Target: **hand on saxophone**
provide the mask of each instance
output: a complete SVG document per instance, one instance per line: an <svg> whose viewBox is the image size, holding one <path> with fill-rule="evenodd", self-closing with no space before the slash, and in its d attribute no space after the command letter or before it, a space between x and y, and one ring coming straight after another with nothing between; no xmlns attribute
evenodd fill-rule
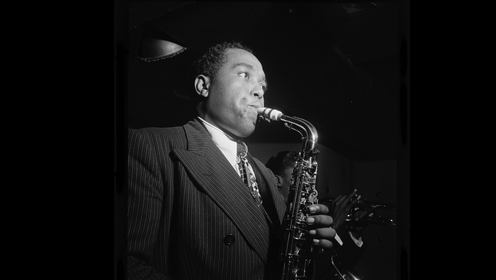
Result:
<svg viewBox="0 0 496 280"><path fill-rule="evenodd" d="M322 204L316 204L308 207L310 213L307 219L307 223L309 227L309 234L313 239L313 244L317 246L321 247L325 249L330 249L333 245L332 241L337 232L332 228L333 222L333 218L327 214L329 213L329 208Z"/></svg>

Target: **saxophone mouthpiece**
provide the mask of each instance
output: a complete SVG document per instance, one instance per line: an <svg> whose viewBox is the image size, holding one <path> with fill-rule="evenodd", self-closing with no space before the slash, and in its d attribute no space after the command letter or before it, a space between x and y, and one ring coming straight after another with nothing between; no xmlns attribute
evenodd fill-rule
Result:
<svg viewBox="0 0 496 280"><path fill-rule="evenodd" d="M282 112L274 109L263 107L259 107L261 108L257 108L257 110L259 118L261 118L269 122L272 120L277 121L279 121L281 117L283 114Z"/></svg>

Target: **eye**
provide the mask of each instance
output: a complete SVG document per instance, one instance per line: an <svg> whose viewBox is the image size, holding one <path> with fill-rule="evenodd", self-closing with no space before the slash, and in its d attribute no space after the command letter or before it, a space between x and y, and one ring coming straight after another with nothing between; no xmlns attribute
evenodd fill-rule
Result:
<svg viewBox="0 0 496 280"><path fill-rule="evenodd" d="M246 78L250 77L249 76L248 72L241 72L240 71L239 76Z"/></svg>
<svg viewBox="0 0 496 280"><path fill-rule="evenodd" d="M268 88L266 84L265 83L261 83L258 85L260 85L264 93L267 92Z"/></svg>

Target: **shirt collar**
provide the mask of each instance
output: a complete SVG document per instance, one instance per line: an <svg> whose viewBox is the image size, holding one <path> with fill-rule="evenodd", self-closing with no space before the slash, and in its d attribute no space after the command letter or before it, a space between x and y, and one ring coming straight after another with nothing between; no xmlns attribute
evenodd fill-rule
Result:
<svg viewBox="0 0 496 280"><path fill-rule="evenodd" d="M238 171L236 160L237 144L235 140L231 136L227 134L219 128L213 125L200 117L197 118L202 122L209 133L213 141L219 148L224 155L228 160L235 170Z"/></svg>

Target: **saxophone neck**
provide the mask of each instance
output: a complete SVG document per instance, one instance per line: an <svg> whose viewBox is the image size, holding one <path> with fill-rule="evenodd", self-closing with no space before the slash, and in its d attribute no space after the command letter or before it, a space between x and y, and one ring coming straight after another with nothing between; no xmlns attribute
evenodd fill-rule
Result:
<svg viewBox="0 0 496 280"><path fill-rule="evenodd" d="M283 121L285 126L292 130L299 132L302 137L302 149L301 149L304 154L304 158L312 157L319 153L317 149L318 143L318 135L317 131L313 125L308 121L304 119L297 117L293 117L282 115L280 120Z"/></svg>
<svg viewBox="0 0 496 280"><path fill-rule="evenodd" d="M291 116L284 115L282 112L274 109L262 107L257 109L258 110L259 118L269 122L271 121L282 121L286 127L297 132L302 136L303 144L302 148L302 152L306 155L305 158L313 156L318 154L317 146L318 140L318 134L316 128L308 121L302 118Z"/></svg>

